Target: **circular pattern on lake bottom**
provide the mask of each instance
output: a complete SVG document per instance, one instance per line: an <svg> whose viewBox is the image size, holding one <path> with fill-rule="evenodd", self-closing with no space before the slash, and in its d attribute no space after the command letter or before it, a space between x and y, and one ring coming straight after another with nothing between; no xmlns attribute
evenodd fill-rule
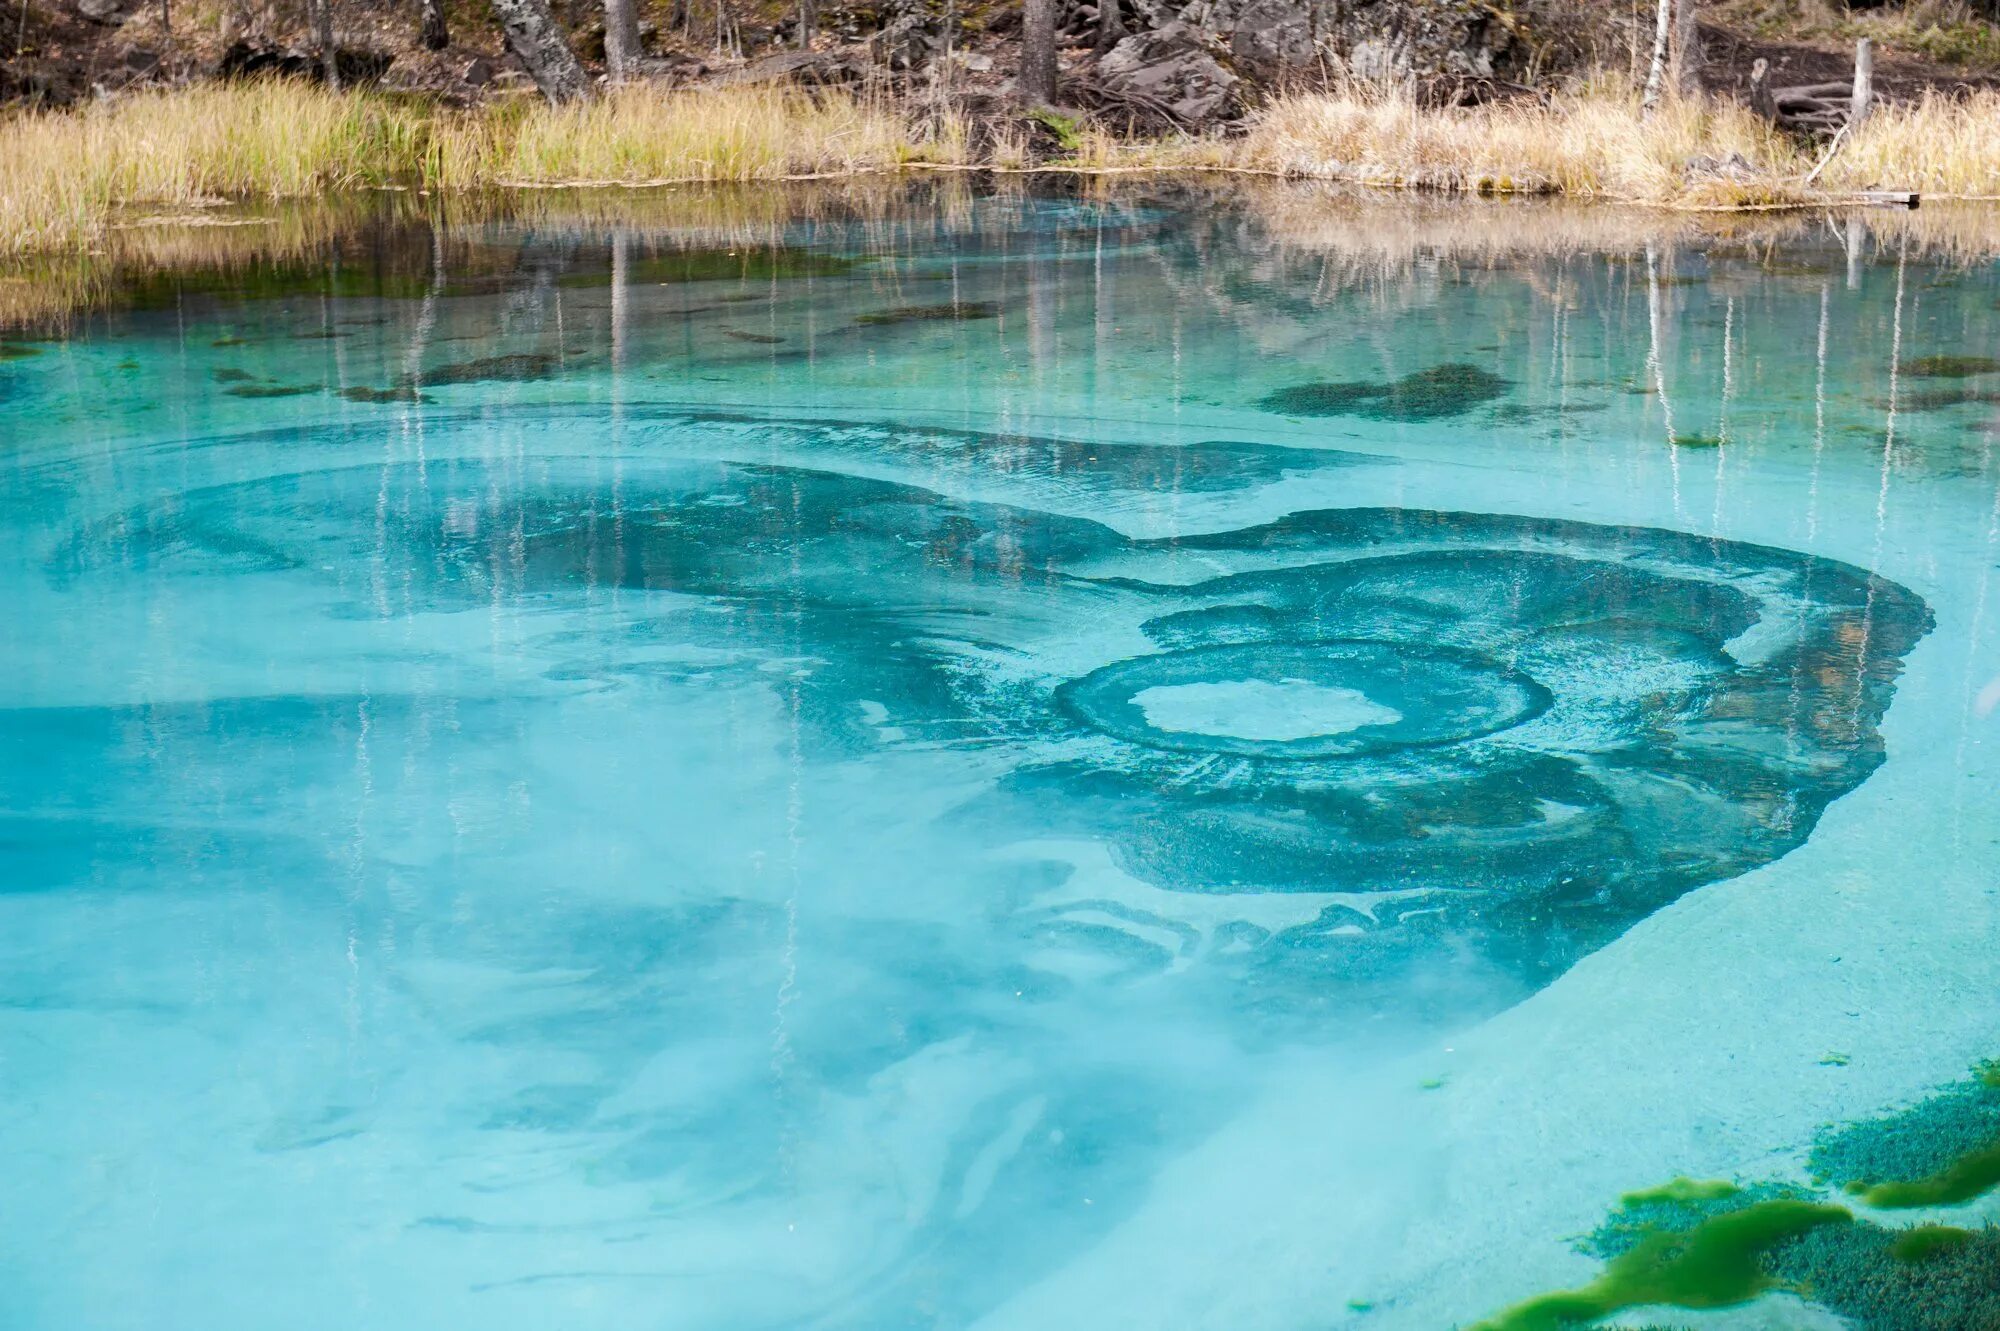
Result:
<svg viewBox="0 0 2000 1331"><path fill-rule="evenodd" d="M1102 668L1059 689L1059 700L1072 714L1102 732L1148 747L1268 758L1312 760L1455 742L1501 731L1538 715L1550 705L1550 694L1529 677L1475 653L1359 639L1205 646L1133 658ZM1163 706L1177 692L1183 700L1199 689L1207 707ZM1183 726L1161 723L1186 715Z"/></svg>

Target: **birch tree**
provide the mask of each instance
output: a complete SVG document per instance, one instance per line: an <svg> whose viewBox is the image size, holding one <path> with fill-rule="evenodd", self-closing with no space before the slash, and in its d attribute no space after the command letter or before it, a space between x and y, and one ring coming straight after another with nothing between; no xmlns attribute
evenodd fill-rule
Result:
<svg viewBox="0 0 2000 1331"><path fill-rule="evenodd" d="M1649 68L1641 103L1642 111L1649 112L1657 105L1666 77L1669 46L1673 24L1674 0L1656 0L1656 18L1654 40Z"/></svg>

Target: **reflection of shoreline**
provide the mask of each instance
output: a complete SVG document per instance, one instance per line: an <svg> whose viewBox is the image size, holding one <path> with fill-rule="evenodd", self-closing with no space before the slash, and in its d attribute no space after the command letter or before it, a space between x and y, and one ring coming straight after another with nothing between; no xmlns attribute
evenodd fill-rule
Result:
<svg viewBox="0 0 2000 1331"><path fill-rule="evenodd" d="M454 275L488 251L493 227L522 226L587 242L615 229L657 249L797 245L801 226L828 225L869 247L889 247L903 225L940 223L951 232L996 232L972 207L980 197L1021 198L1046 191L1112 207L1195 207L1232 214L1277 251L1325 258L1352 279L1386 280L1431 262L1485 265L1532 259L1690 249L1755 264L1774 278L1815 278L1771 246L1822 240L1835 228L1853 257L1892 249L1911 259L1968 265L2000 256L2000 210L1934 205L1914 212L1869 210L1838 218L1819 212L1692 214L1550 199L1475 199L1393 195L1338 183L1215 177L1040 177L951 174L916 179L875 176L811 182L592 190L527 190L443 196L371 190L186 213L141 215L110 231L91 253L0 260L0 330L59 335L80 314L128 305L133 288L186 282L203 291L257 285L263 268L295 269L295 285L335 264L377 273L386 284L377 294L421 297L435 260Z"/></svg>

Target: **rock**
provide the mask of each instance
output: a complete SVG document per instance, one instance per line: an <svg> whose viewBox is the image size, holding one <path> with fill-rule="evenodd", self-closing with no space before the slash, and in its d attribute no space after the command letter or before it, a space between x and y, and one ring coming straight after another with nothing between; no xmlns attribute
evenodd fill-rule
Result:
<svg viewBox="0 0 2000 1331"><path fill-rule="evenodd" d="M1236 73L1270 81L1313 61L1320 48L1343 61L1350 72L1365 79L1414 79L1425 82L1518 76L1533 62L1553 69L1581 51L1583 32L1594 22L1590 9L1574 0L1524 0L1498 7L1476 0L1346 0L1335 7L1309 0L1188 0L1175 16L1226 49ZM1135 8L1146 26L1165 28L1146 12L1158 0L1137 0Z"/></svg>
<svg viewBox="0 0 2000 1331"><path fill-rule="evenodd" d="M277 76L317 81L324 77L323 63L316 53L255 44L240 40L231 44L222 54L213 70L215 76L223 79ZM393 57L387 53L339 46L335 53L337 69L343 84L370 83L380 80L393 63Z"/></svg>
<svg viewBox="0 0 2000 1331"><path fill-rule="evenodd" d="M119 24L139 7L142 0L75 0L74 8L79 15L93 22L110 25Z"/></svg>
<svg viewBox="0 0 2000 1331"><path fill-rule="evenodd" d="M484 87L494 82L498 71L493 61L485 56L477 56L468 63L463 71L462 78L465 83L474 87Z"/></svg>
<svg viewBox="0 0 2000 1331"><path fill-rule="evenodd" d="M918 70L929 64L940 43L930 16L921 12L909 12L891 20L869 42L878 62L893 70Z"/></svg>
<svg viewBox="0 0 2000 1331"><path fill-rule="evenodd" d="M1114 94L1158 108L1186 129L1198 128L1240 110L1239 89L1242 80L1223 63L1226 56L1211 39L1187 23L1173 22L1162 28L1124 38L1102 60L1097 69L1102 84Z"/></svg>
<svg viewBox="0 0 2000 1331"><path fill-rule="evenodd" d="M752 61L738 68L719 72L707 80L712 86L736 86L789 81L812 84L841 83L851 81L857 73L850 62L839 53L791 49Z"/></svg>

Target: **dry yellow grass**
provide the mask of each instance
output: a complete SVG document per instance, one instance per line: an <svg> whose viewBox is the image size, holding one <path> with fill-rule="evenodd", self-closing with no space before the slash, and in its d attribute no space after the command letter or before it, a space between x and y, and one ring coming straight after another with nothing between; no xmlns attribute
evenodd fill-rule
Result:
<svg viewBox="0 0 2000 1331"><path fill-rule="evenodd" d="M894 106L877 96L756 87L700 91L629 87L578 109L515 100L464 113L362 93L335 94L297 83L252 83L139 94L68 113L19 113L0 121L0 255L76 251L99 245L121 217L194 208L216 200L292 196L390 183L450 192L509 186L745 181L882 172L925 166L1029 167L1027 136L1019 125L992 126L983 160L975 163L969 125L941 105ZM1448 191L1563 194L1577 198L1687 207L1739 208L1807 203L1869 186L1975 196L2000 195L2000 93L1883 107L1836 154L1815 188L1805 182L1814 156L1729 100L1673 101L1644 117L1628 89L1602 84L1547 100L1470 108L1424 108L1405 92L1366 87L1279 99L1239 139L1176 137L1133 143L1086 124L1056 168L1102 172L1232 170Z"/></svg>
<svg viewBox="0 0 2000 1331"><path fill-rule="evenodd" d="M0 122L0 252L72 248L97 240L121 206L183 207L226 198L295 195L330 189L385 183L406 174L418 163L427 132L425 116L379 98L338 95L296 84L253 83L142 93L74 112L27 112Z"/></svg>
<svg viewBox="0 0 2000 1331"><path fill-rule="evenodd" d="M2000 197L2000 92L1983 90L1962 96L1929 95L1917 103L1882 105L1844 142L1822 176L1822 184L1839 189L1893 188L1964 197Z"/></svg>
<svg viewBox="0 0 2000 1331"><path fill-rule="evenodd" d="M1763 122L1735 103L1694 99L1667 102L1650 117L1640 115L1636 98L1613 91L1588 91L1540 102L1517 102L1467 108L1425 108L1400 90L1358 89L1346 93L1297 96L1278 101L1260 116L1243 146L1245 162L1288 174L1449 191L1544 193L1662 204L1739 205L1787 202L1803 192L1789 181L1806 170L1797 149Z"/></svg>
<svg viewBox="0 0 2000 1331"><path fill-rule="evenodd" d="M887 170L916 161L963 161L964 123L947 117L924 134L886 105L866 98L770 86L704 91L662 91L639 86L615 90L600 100L572 109L535 104L516 111L452 117L439 121L427 171L429 183L446 188L507 184L646 183L669 181L738 181Z"/></svg>

